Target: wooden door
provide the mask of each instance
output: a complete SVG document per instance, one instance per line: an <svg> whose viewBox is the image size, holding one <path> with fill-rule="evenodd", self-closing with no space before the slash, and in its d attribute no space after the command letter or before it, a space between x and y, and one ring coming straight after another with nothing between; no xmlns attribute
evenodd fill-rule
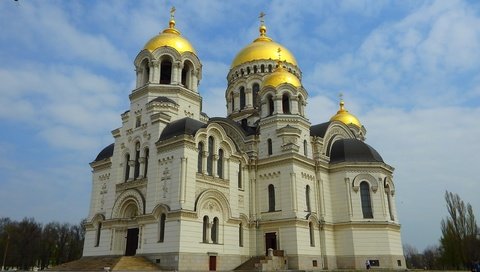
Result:
<svg viewBox="0 0 480 272"><path fill-rule="evenodd" d="M266 233L265 236L265 245L266 255L268 255L268 249L271 248L274 250L277 250L277 236L275 232L270 232L272 233Z"/></svg>
<svg viewBox="0 0 480 272"><path fill-rule="evenodd" d="M128 229L127 232L127 238L126 245L125 256L133 256L136 254L136 250L138 246L138 240L139 228L135 228L131 229Z"/></svg>
<svg viewBox="0 0 480 272"><path fill-rule="evenodd" d="M209 271L216 271L216 256L209 256Z"/></svg>

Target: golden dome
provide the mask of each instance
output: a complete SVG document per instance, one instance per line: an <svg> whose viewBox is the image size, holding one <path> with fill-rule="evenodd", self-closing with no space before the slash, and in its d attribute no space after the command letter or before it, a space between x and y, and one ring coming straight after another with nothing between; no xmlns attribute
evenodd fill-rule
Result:
<svg viewBox="0 0 480 272"><path fill-rule="evenodd" d="M151 39L145 44L144 48L152 52L158 48L165 46L171 47L177 50L179 53L188 52L196 53L196 51L188 40L181 36L181 34L175 27L175 22L172 17L169 23L169 27L164 30L160 33Z"/></svg>
<svg viewBox="0 0 480 272"><path fill-rule="evenodd" d="M342 99L340 102L340 108L337 113L333 116L331 117L330 121L339 121L347 125L351 124L355 125L360 128L362 126L358 118L348 112L349 111L344 108L344 102Z"/></svg>
<svg viewBox="0 0 480 272"><path fill-rule="evenodd" d="M281 48L282 54L282 61L284 61L294 65L297 65L296 59L286 48L279 44L275 42L270 38L266 34L266 26L262 24L259 29L260 36L251 43L241 50L237 55L231 64L231 68L253 60L266 60L270 59L275 60L278 58L277 51L278 48Z"/></svg>
<svg viewBox="0 0 480 272"><path fill-rule="evenodd" d="M300 87L301 83L299 79L293 74L288 71L282 67L281 63L279 62L277 67L274 72L266 76L263 82L263 86L271 86L276 87L280 85L280 84L287 83L291 84L296 87Z"/></svg>

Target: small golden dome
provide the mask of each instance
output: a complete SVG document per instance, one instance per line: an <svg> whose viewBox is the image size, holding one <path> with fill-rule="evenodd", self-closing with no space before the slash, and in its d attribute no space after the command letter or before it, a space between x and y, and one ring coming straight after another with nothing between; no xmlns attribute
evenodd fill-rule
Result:
<svg viewBox="0 0 480 272"><path fill-rule="evenodd" d="M251 43L241 50L234 59L231 65L231 68L253 60L266 60L270 59L274 60L277 59L277 49L281 47L282 53L282 61L284 61L294 65L297 65L296 59L286 48L279 44L275 42L270 38L266 34L267 27L262 24L259 29L260 36Z"/></svg>
<svg viewBox="0 0 480 272"><path fill-rule="evenodd" d="M337 113L333 116L331 117L330 121L339 121L347 125L351 124L355 125L360 128L362 126L358 118L348 112L349 111L344 108L344 102L342 99L340 102L340 108Z"/></svg>
<svg viewBox="0 0 480 272"><path fill-rule="evenodd" d="M300 87L301 83L299 79L293 74L288 71L282 67L281 63L279 62L277 67L274 72L270 74L265 77L263 82L263 86L269 86L276 87L280 85L281 84L287 83L291 84L296 87Z"/></svg>
<svg viewBox="0 0 480 272"><path fill-rule="evenodd" d="M176 49L179 53L188 52L196 53L196 51L188 40L181 36L181 34L175 27L175 21L172 16L171 20L169 22L169 27L164 30L160 33L151 39L145 44L144 48L152 52L159 48L164 46L168 46Z"/></svg>

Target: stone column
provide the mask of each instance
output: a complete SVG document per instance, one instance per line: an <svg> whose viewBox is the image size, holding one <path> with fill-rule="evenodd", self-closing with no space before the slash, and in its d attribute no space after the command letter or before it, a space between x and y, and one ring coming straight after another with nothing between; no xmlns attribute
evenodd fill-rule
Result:
<svg viewBox="0 0 480 272"><path fill-rule="evenodd" d="M140 179L144 178L143 173L144 175L145 167L145 161L146 161L145 157L140 157L139 160L140 166L138 179Z"/></svg>
<svg viewBox="0 0 480 272"><path fill-rule="evenodd" d="M135 165L135 160L129 160L128 163L129 169L130 167L128 181L132 181L134 179Z"/></svg>
<svg viewBox="0 0 480 272"><path fill-rule="evenodd" d="M157 83L157 85L160 81L160 76L159 61L157 60L152 60L151 63L153 68L151 72L152 74L152 78L151 82L153 83Z"/></svg>
<svg viewBox="0 0 480 272"><path fill-rule="evenodd" d="M248 89L247 87L245 91L246 101L246 108L253 108L253 103L252 88L248 87Z"/></svg>
<svg viewBox="0 0 480 272"><path fill-rule="evenodd" d="M297 212L298 208L296 193L297 193L296 182L296 174L294 173L290 173L291 179L291 183L292 201L292 207L294 212Z"/></svg>

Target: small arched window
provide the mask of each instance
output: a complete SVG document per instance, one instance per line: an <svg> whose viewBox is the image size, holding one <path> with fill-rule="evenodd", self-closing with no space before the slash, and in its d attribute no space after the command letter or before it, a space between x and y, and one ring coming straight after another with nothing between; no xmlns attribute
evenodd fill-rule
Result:
<svg viewBox="0 0 480 272"><path fill-rule="evenodd" d="M270 63L268 66L268 72L272 72L272 66Z"/></svg>
<svg viewBox="0 0 480 272"><path fill-rule="evenodd" d="M242 86L239 91L240 95L240 109L246 108L245 107L246 101L245 92L245 88Z"/></svg>
<svg viewBox="0 0 480 272"><path fill-rule="evenodd" d="M218 217L214 217L214 218L211 231L211 239L213 243L218 243L218 239L219 225L219 221Z"/></svg>
<svg viewBox="0 0 480 272"><path fill-rule="evenodd" d="M312 222L309 222L309 226L310 246L313 247L315 246L314 229L313 224Z"/></svg>
<svg viewBox="0 0 480 272"><path fill-rule="evenodd" d="M304 140L303 145L304 152L304 156L307 156L308 154L307 144L307 140Z"/></svg>
<svg viewBox="0 0 480 272"><path fill-rule="evenodd" d="M169 60L164 60L161 62L160 69L160 84L169 84L171 83L172 67L172 62Z"/></svg>
<svg viewBox="0 0 480 272"><path fill-rule="evenodd" d="M218 153L217 170L217 174L219 178L223 178L223 167L224 155L224 151L221 149L219 149Z"/></svg>
<svg viewBox="0 0 480 272"><path fill-rule="evenodd" d="M214 145L214 140L212 136L211 135L208 139L208 149L207 166L207 174L211 176L212 175L213 175L212 171L213 165Z"/></svg>
<svg viewBox="0 0 480 272"><path fill-rule="evenodd" d="M150 68L149 67L149 61L148 59L144 59L141 64L142 71L141 78L141 85L144 85L148 83L149 81Z"/></svg>
<svg viewBox="0 0 480 272"><path fill-rule="evenodd" d="M282 107L283 113L288 114L290 114L290 102L289 95L286 93L285 92L282 96Z"/></svg>
<svg viewBox="0 0 480 272"><path fill-rule="evenodd" d="M258 66L254 65L253 70L254 73L257 73L257 67Z"/></svg>
<svg viewBox="0 0 480 272"><path fill-rule="evenodd" d="M102 226L102 222L98 222L97 227L96 234L95 247L98 247L100 243L101 233Z"/></svg>
<svg viewBox="0 0 480 272"><path fill-rule="evenodd" d="M202 240L204 243L208 243L208 230L209 220L208 216L204 216L203 219L203 236Z"/></svg>
<svg viewBox="0 0 480 272"><path fill-rule="evenodd" d="M201 141L198 145L198 156L197 161L198 159L197 166L197 171L198 173L202 173L203 171L203 160L204 146L202 142Z"/></svg>
<svg viewBox="0 0 480 272"><path fill-rule="evenodd" d="M265 65L263 64L261 64L261 73L264 73L265 71Z"/></svg>
<svg viewBox="0 0 480 272"><path fill-rule="evenodd" d="M239 225L239 247L243 247L243 225L241 222Z"/></svg>
<svg viewBox="0 0 480 272"><path fill-rule="evenodd" d="M239 190L241 188L243 188L242 179L242 165L240 161L239 165L238 174L238 186Z"/></svg>
<svg viewBox="0 0 480 272"><path fill-rule="evenodd" d="M233 92L230 93L231 108L230 109L232 113L235 109L235 101Z"/></svg>
<svg viewBox="0 0 480 272"><path fill-rule="evenodd" d="M370 191L369 185L366 181L362 181L360 184L361 204L362 208L363 218L373 218L373 214L371 202Z"/></svg>
<svg viewBox="0 0 480 272"><path fill-rule="evenodd" d="M130 173L130 167L129 163L130 159L130 155L127 153L125 156L125 163L124 161L125 167L125 172L124 170L125 176L124 181L128 181Z"/></svg>
<svg viewBox="0 0 480 272"><path fill-rule="evenodd" d="M165 227L166 215L163 213L162 212L159 222L159 242L164 242Z"/></svg>
<svg viewBox="0 0 480 272"><path fill-rule="evenodd" d="M149 155L149 150L147 147L144 151L144 171L143 175L146 179L148 171Z"/></svg>
<svg viewBox="0 0 480 272"><path fill-rule="evenodd" d="M134 179L137 179L139 177L140 171L140 143L138 142L136 143L135 158L135 162L134 175Z"/></svg>
<svg viewBox="0 0 480 272"><path fill-rule="evenodd" d="M270 184L268 187L268 205L269 203L268 210L270 212L274 212L275 210L275 189L273 184Z"/></svg>
<svg viewBox="0 0 480 272"><path fill-rule="evenodd" d="M250 74L250 67L247 67L247 75Z"/></svg>
<svg viewBox="0 0 480 272"><path fill-rule="evenodd" d="M272 141L273 140L269 139L267 141L267 149L268 155L272 155L273 154L273 150Z"/></svg>
<svg viewBox="0 0 480 272"><path fill-rule="evenodd" d="M311 186L307 185L305 190L306 204L307 211L309 212L311 211L310 194L310 187Z"/></svg>
<svg viewBox="0 0 480 272"><path fill-rule="evenodd" d="M269 116L273 114L274 110L274 106L273 97L272 95L268 95L267 100L268 110L268 114Z"/></svg>
<svg viewBox="0 0 480 272"><path fill-rule="evenodd" d="M258 83L254 83L252 87L252 95L253 107L256 108L257 108L257 105L258 93L260 89L259 85Z"/></svg>

